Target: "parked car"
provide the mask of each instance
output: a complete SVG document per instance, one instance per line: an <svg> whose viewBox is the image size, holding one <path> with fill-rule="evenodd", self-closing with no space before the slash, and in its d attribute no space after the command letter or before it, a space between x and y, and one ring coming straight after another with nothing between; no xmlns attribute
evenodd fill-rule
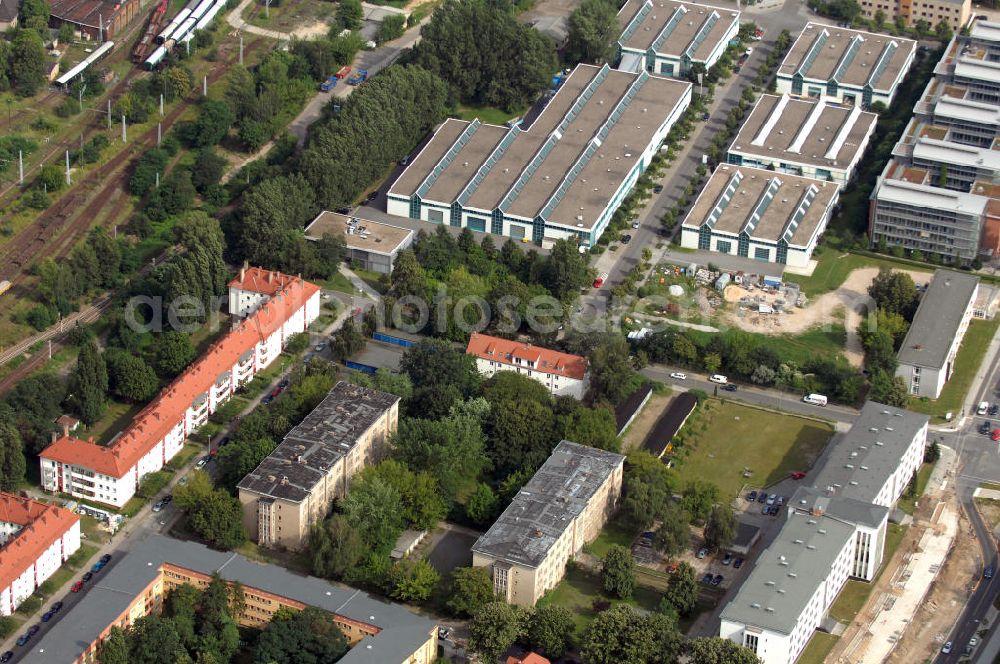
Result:
<svg viewBox="0 0 1000 664"><path fill-rule="evenodd" d="M976 413L981 416L987 414L989 407L989 402L983 401L978 404Z"/></svg>
<svg viewBox="0 0 1000 664"><path fill-rule="evenodd" d="M207 461L206 458L200 458L196 463L196 468L202 468L206 465Z"/></svg>
<svg viewBox="0 0 1000 664"><path fill-rule="evenodd" d="M30 640L30 636L26 633L19 636L16 642L16 646L23 646Z"/></svg>
<svg viewBox="0 0 1000 664"><path fill-rule="evenodd" d="M46 612L42 615L41 620L43 623L47 623L54 616L54 612L50 611Z"/></svg>
<svg viewBox="0 0 1000 664"><path fill-rule="evenodd" d="M83 581L77 580L71 587L71 592L76 593L83 589L84 583Z"/></svg>
<svg viewBox="0 0 1000 664"><path fill-rule="evenodd" d="M90 571L95 574L100 572L106 564L99 562L94 563Z"/></svg>
<svg viewBox="0 0 1000 664"><path fill-rule="evenodd" d="M791 473L790 477L794 480L799 480L803 479L806 475L806 473L801 471L796 471Z"/></svg>
<svg viewBox="0 0 1000 664"><path fill-rule="evenodd" d="M686 374L681 372L673 372L670 374L670 378L677 380L686 380L687 378Z"/></svg>
<svg viewBox="0 0 1000 664"><path fill-rule="evenodd" d="M757 498L757 492L758 491L754 490L748 494L747 499L748 502L755 502Z"/></svg>
<svg viewBox="0 0 1000 664"><path fill-rule="evenodd" d="M273 397L269 395L268 395L263 398L261 402L263 405L267 405L271 403L273 401Z"/></svg>
<svg viewBox="0 0 1000 664"><path fill-rule="evenodd" d="M944 654L950 654L953 648L953 644L951 641L947 641L942 647L941 652Z"/></svg>
<svg viewBox="0 0 1000 664"><path fill-rule="evenodd" d="M351 208L346 206L336 208L335 212L339 214L345 215L349 215L351 212Z"/></svg>
<svg viewBox="0 0 1000 664"><path fill-rule="evenodd" d="M12 651L5 651L0 657L0 663L5 663L11 660L14 654Z"/></svg>
<svg viewBox="0 0 1000 664"><path fill-rule="evenodd" d="M988 415L996 417L1000 412L1000 405L996 404L992 404L988 410Z"/></svg>
<svg viewBox="0 0 1000 664"><path fill-rule="evenodd" d="M93 573L88 571L89 572L84 573L82 577L81 577L84 582L89 582L93 577Z"/></svg>
<svg viewBox="0 0 1000 664"><path fill-rule="evenodd" d="M608 273L603 273L597 277L594 282L593 285L594 288L600 288L608 278Z"/></svg>
<svg viewBox="0 0 1000 664"><path fill-rule="evenodd" d="M730 565L733 559L733 554L729 552L726 552L723 558L722 563L725 567L726 566Z"/></svg>
<svg viewBox="0 0 1000 664"><path fill-rule="evenodd" d="M51 610L54 612L58 612L63 608L64 604L62 601L57 601L52 605ZM109 558L110 560L110 555Z"/></svg>
<svg viewBox="0 0 1000 664"><path fill-rule="evenodd" d="M779 514L780 508L778 505L773 505L768 508L768 515L771 516L776 516Z"/></svg>
<svg viewBox="0 0 1000 664"><path fill-rule="evenodd" d="M767 499L768 494L766 492L762 491L761 491L757 499L759 503L765 503Z"/></svg>
<svg viewBox="0 0 1000 664"><path fill-rule="evenodd" d="M712 573L709 572L704 574L701 580L703 584L711 584L714 578Z"/></svg>
<svg viewBox="0 0 1000 664"><path fill-rule="evenodd" d="M370 202L374 200L378 197L378 191L374 191L369 193L366 197L365 201Z"/></svg>
<svg viewBox="0 0 1000 664"><path fill-rule="evenodd" d="M708 112L704 112L701 117L702 122L703 121L707 121L710 119L710 115Z"/></svg>
<svg viewBox="0 0 1000 664"><path fill-rule="evenodd" d="M738 387L734 384L728 383L722 386L723 391L733 392L737 391Z"/></svg>
<svg viewBox="0 0 1000 664"><path fill-rule="evenodd" d="M720 374L714 374L709 377L709 381L714 383L721 384L727 384L729 379L725 376Z"/></svg>
<svg viewBox="0 0 1000 664"><path fill-rule="evenodd" d="M741 568L744 562L744 560L742 557L738 557L733 563L733 568L737 569Z"/></svg>
<svg viewBox="0 0 1000 664"><path fill-rule="evenodd" d="M662 193L663 189L664 188L662 184L655 184L653 188L653 192L657 194Z"/></svg>
<svg viewBox="0 0 1000 664"><path fill-rule="evenodd" d="M978 641L977 637L973 636L974 637L971 637L968 643L969 649L973 649L978 645Z"/></svg>
<svg viewBox="0 0 1000 664"><path fill-rule="evenodd" d="M163 505L162 501L157 501L152 507L152 512L157 513L163 510Z"/></svg>
<svg viewBox="0 0 1000 664"><path fill-rule="evenodd" d="M716 574L712 580L712 585L715 586L719 586L723 580L724 576L720 574Z"/></svg>
<svg viewBox="0 0 1000 664"><path fill-rule="evenodd" d="M986 435L990 433L992 428L992 423L989 421L985 421L980 425L979 430L979 434Z"/></svg>
<svg viewBox="0 0 1000 664"><path fill-rule="evenodd" d="M994 570L993 566L988 566L984 571L983 578L988 580L993 578Z"/></svg>
<svg viewBox="0 0 1000 664"><path fill-rule="evenodd" d="M322 342L317 344L314 346L314 351L319 352L323 351L326 347L327 346L326 342Z"/></svg>
<svg viewBox="0 0 1000 664"><path fill-rule="evenodd" d="M626 245L631 242L632 238L633 237L629 234L625 234L620 238L621 244Z"/></svg>
<svg viewBox="0 0 1000 664"><path fill-rule="evenodd" d="M39 630L40 632L40 625L36 624L37 625L34 625L29 628L27 633L29 637L34 636Z"/></svg>
<svg viewBox="0 0 1000 664"><path fill-rule="evenodd" d="M992 433L991 434L991 440L994 441L1000 441L1000 429L994 429Z"/></svg>
<svg viewBox="0 0 1000 664"><path fill-rule="evenodd" d="M696 557L699 559L704 559L707 555L708 553L708 549L704 547L703 547L698 550Z"/></svg>
<svg viewBox="0 0 1000 664"><path fill-rule="evenodd" d="M769 506L774 504L777 498L777 494L769 494L766 500L766 504Z"/></svg>
<svg viewBox="0 0 1000 664"><path fill-rule="evenodd" d="M168 504L172 502L173 498L172 494L167 494L160 500L164 505ZM112 555L108 554L104 554L106 555L101 557L105 562L110 561Z"/></svg>
<svg viewBox="0 0 1000 664"><path fill-rule="evenodd" d="M746 56L750 56L753 52L753 48L752 47L748 47L744 52L744 53Z"/></svg>
<svg viewBox="0 0 1000 664"><path fill-rule="evenodd" d="M783 496L778 495L776 501L776 505L779 506L783 505L785 500L784 496Z"/></svg>
<svg viewBox="0 0 1000 664"><path fill-rule="evenodd" d="M290 380L286 377L279 382L278 387L279 387L283 390L287 388L290 384ZM228 437L225 439L228 440Z"/></svg>
<svg viewBox="0 0 1000 664"><path fill-rule="evenodd" d="M641 224L640 221L637 220L632 223L632 228L635 229L639 229Z"/></svg>
<svg viewBox="0 0 1000 664"><path fill-rule="evenodd" d="M765 505L761 507L761 514L764 515L769 515L770 510L770 506L766 505Z"/></svg>

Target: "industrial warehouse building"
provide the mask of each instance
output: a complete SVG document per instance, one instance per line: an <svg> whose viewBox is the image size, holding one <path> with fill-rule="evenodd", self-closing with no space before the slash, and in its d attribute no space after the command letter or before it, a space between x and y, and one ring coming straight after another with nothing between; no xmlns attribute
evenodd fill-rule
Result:
<svg viewBox="0 0 1000 664"><path fill-rule="evenodd" d="M716 168L681 225L681 247L733 255L796 267L807 267L818 241L828 222L839 196L839 187L836 183L754 168L724 164Z"/></svg>
<svg viewBox="0 0 1000 664"><path fill-rule="evenodd" d="M567 563L580 552L585 544L595 539L616 508L622 487L624 455L562 440L542 466L517 494L499 518L472 548L473 566L489 568L497 597L513 604L532 607L546 591L558 585L566 570Z"/></svg>
<svg viewBox="0 0 1000 664"><path fill-rule="evenodd" d="M586 247L595 244L613 214L647 166L674 123L691 101L692 84L643 72L636 74L588 65L578 65L528 126L507 127L449 119L436 129L433 136L387 191L387 213L529 241L546 248L559 239L575 239Z"/></svg>
<svg viewBox="0 0 1000 664"><path fill-rule="evenodd" d="M867 147L877 120L877 114L862 111L858 106L848 106L804 98L793 98L786 95L762 95L740 129L728 152L727 161L732 164L768 169L777 172L831 181L843 187L851 178Z"/></svg>
<svg viewBox="0 0 1000 664"><path fill-rule="evenodd" d="M715 64L739 31L740 12L706 5L668 0L627 0L618 13L621 35L618 42L621 58L619 68L631 71L645 70L650 73L679 77L687 75L693 64L700 63L707 69Z"/></svg>
<svg viewBox="0 0 1000 664"><path fill-rule="evenodd" d="M901 377L912 395L937 399L952 374L959 349L973 315L979 289L979 277L951 270L938 269L922 297L919 306L899 351L896 375Z"/></svg>
<svg viewBox="0 0 1000 664"><path fill-rule="evenodd" d="M788 504L788 517L774 541L758 558L753 570L721 614L720 635L751 649L764 664L791 664L798 658L850 577L872 582L883 561L889 512L905 490L923 460L929 417L869 401L848 433L835 443L811 486L797 489Z"/></svg>
<svg viewBox="0 0 1000 664"><path fill-rule="evenodd" d="M327 233L344 238L347 250L346 260L350 264L358 263L362 269L383 274L391 274L398 253L412 246L415 236L414 232L410 229L347 215L327 211L323 211L305 228L305 236L307 240L318 241Z"/></svg>
<svg viewBox="0 0 1000 664"><path fill-rule="evenodd" d="M69 24L81 39L101 42L116 38L134 18L142 12L142 2L138 0L51 0L50 26L57 29L63 24Z"/></svg>
<svg viewBox="0 0 1000 664"><path fill-rule="evenodd" d="M805 26L780 65L777 75L777 92L807 96L870 108L873 103L880 102L888 107L912 63L916 49L916 41L820 24L810 23Z"/></svg>
<svg viewBox="0 0 1000 664"><path fill-rule="evenodd" d="M306 545L311 527L326 517L335 500L346 496L351 477L365 467L378 462L383 456L389 437L397 429L399 397L342 381L333 387L320 404L285 436L282 441L261 464L238 483L238 496L243 509L243 523L253 539L263 546L279 546L290 549L299 549Z"/></svg>
<svg viewBox="0 0 1000 664"><path fill-rule="evenodd" d="M920 100L914 105L914 115L894 149L892 158L877 181L870 208L869 235L872 246L896 246L961 262L1000 258L1000 154L996 149L1000 135L1000 23L974 20L968 35L957 35L948 46Z"/></svg>

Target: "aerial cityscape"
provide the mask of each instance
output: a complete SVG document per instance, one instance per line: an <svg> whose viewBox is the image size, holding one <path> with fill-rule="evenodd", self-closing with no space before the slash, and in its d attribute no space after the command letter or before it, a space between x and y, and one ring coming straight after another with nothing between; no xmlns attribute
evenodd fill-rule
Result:
<svg viewBox="0 0 1000 664"><path fill-rule="evenodd" d="M1000 5L992 0L50 0L0 1L0 664L1000 664L1000 156Z"/></svg>

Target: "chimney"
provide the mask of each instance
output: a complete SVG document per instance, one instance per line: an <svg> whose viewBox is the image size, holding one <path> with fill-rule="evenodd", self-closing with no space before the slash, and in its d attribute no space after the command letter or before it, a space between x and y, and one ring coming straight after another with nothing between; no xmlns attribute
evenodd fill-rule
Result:
<svg viewBox="0 0 1000 664"><path fill-rule="evenodd" d="M268 284L273 283L273 276L274 272L272 271L268 271L267 276L267 280Z"/></svg>
<svg viewBox="0 0 1000 664"><path fill-rule="evenodd" d="M69 427L68 423L63 422L63 436L68 438L69 434Z"/></svg>
<svg viewBox="0 0 1000 664"><path fill-rule="evenodd" d="M823 516L825 510L820 506L815 504L810 512L812 516Z"/></svg>
<svg viewBox="0 0 1000 664"><path fill-rule="evenodd" d="M239 281L240 279L241 286L245 278L246 268L247 270L247 264L245 260L243 267L240 270Z"/></svg>

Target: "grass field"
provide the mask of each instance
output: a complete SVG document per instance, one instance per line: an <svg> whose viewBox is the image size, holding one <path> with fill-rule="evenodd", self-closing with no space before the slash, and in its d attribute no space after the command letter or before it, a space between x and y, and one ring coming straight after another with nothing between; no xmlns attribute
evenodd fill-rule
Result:
<svg viewBox="0 0 1000 664"><path fill-rule="evenodd" d="M594 600L608 601L612 605L625 604L648 611L655 611L660 601L660 594L642 585L637 585L633 596L625 600L613 599L604 594L599 578L576 566L568 571L565 577L559 585L544 595L536 606L557 605L565 607L573 613L577 634L581 634L596 616L598 612L593 609Z"/></svg>
<svg viewBox="0 0 1000 664"><path fill-rule="evenodd" d="M353 295L358 292L349 279L343 274L338 271L330 278L319 282L326 290L333 290Z"/></svg>
<svg viewBox="0 0 1000 664"><path fill-rule="evenodd" d="M762 346L770 347L784 362L794 362L800 366L813 357L817 355L833 357L843 352L846 346L847 332L842 322L827 325L819 325L804 332L796 335L789 334L777 336L767 335L755 335Z"/></svg>
<svg viewBox="0 0 1000 664"><path fill-rule="evenodd" d="M984 520L993 528L1000 526L1000 501L986 498L976 498L975 501L977 507Z"/></svg>
<svg viewBox="0 0 1000 664"><path fill-rule="evenodd" d="M681 453L680 475L685 478L699 478L716 484L725 496L736 496L744 484L751 483L755 486L768 486L787 477L792 471L809 469L834 432L829 424L710 398L684 429L684 449ZM752 472L751 478L743 477L746 466Z"/></svg>
<svg viewBox="0 0 1000 664"><path fill-rule="evenodd" d="M800 656L797 660L798 664L823 664L826 658L838 640L838 637L828 634L820 632L815 632Z"/></svg>
<svg viewBox="0 0 1000 664"><path fill-rule="evenodd" d="M814 253L814 258L819 261L811 277L787 273L783 276L784 280L799 284L805 294L811 297L834 290L841 286L853 270L864 267L888 267L897 269L933 271L932 265L922 268L908 262L896 261L890 257L878 258L850 253L846 254L830 248L824 248Z"/></svg>
<svg viewBox="0 0 1000 664"><path fill-rule="evenodd" d="M592 542L584 546L584 550L594 556L603 559L612 545L619 545L627 548L631 547L632 541L636 535L622 526L612 521L608 523L597 538Z"/></svg>
<svg viewBox="0 0 1000 664"><path fill-rule="evenodd" d="M953 375L945 385L939 398L935 400L925 400L911 397L908 409L930 415L933 424L943 422L946 413L951 412L957 417L961 411L971 385L1000 322L1000 317L992 320L972 320L960 347L955 363Z"/></svg>
<svg viewBox="0 0 1000 664"><path fill-rule="evenodd" d="M885 548L883 563L874 580L870 583L854 580L848 580L830 609L829 615L838 621L846 624L851 622L864 605L875 584L898 548L905 533L905 528L897 524L889 524Z"/></svg>
<svg viewBox="0 0 1000 664"><path fill-rule="evenodd" d="M124 429L135 417L146 404L128 404L115 401L110 401L103 417L91 427L87 429L83 437L93 436L96 442L100 444L107 444L113 437Z"/></svg>

